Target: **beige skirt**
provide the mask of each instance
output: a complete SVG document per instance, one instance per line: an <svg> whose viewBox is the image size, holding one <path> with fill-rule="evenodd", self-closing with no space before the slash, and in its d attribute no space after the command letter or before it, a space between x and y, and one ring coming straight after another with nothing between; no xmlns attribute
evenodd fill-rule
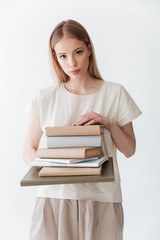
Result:
<svg viewBox="0 0 160 240"><path fill-rule="evenodd" d="M35 207L32 218L32 222L30 232L30 240L123 240L123 209L121 203L115 203L101 202L89 200L83 200L61 199L43 198L37 197Z"/></svg>

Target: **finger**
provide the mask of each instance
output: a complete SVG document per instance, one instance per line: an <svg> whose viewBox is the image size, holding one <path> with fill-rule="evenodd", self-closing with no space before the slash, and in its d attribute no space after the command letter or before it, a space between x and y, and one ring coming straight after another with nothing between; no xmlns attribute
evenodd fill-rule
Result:
<svg viewBox="0 0 160 240"><path fill-rule="evenodd" d="M100 115L95 112L91 111L81 116L80 117L77 121L76 121L71 125L82 125L86 122L90 120L98 117Z"/></svg>
<svg viewBox="0 0 160 240"><path fill-rule="evenodd" d="M89 121L91 120L86 119L82 119L84 120L77 122L79 123L76 123L77 126L84 125Z"/></svg>
<svg viewBox="0 0 160 240"><path fill-rule="evenodd" d="M73 123L72 125L80 125L84 123L85 121L89 120L88 117L81 116L78 120Z"/></svg>
<svg viewBox="0 0 160 240"><path fill-rule="evenodd" d="M93 119L89 121L84 125L94 125L99 124L97 125L101 124L101 123L100 119Z"/></svg>
<svg viewBox="0 0 160 240"><path fill-rule="evenodd" d="M95 119L91 118L88 118L90 117L84 119L78 123L76 124L79 125L83 125L98 124L102 124L103 126L102 122L102 118L101 117L93 118Z"/></svg>
<svg viewBox="0 0 160 240"><path fill-rule="evenodd" d="M84 118L81 120L74 123L77 125L83 125L88 122L92 120L94 118L88 117Z"/></svg>
<svg viewBox="0 0 160 240"><path fill-rule="evenodd" d="M89 116L95 117L99 115L95 112L91 111L83 115L81 115L79 120L81 120L82 118L91 117Z"/></svg>
<svg viewBox="0 0 160 240"><path fill-rule="evenodd" d="M85 126L90 125L94 125L95 123L96 125L95 120L92 120L84 124Z"/></svg>

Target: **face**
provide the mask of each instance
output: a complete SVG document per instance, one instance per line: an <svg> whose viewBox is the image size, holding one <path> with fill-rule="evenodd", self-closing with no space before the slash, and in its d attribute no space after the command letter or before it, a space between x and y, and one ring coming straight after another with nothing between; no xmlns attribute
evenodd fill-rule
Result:
<svg viewBox="0 0 160 240"><path fill-rule="evenodd" d="M59 63L64 72L71 78L79 78L81 75L81 77L87 73L88 73L89 57L91 53L91 51L89 47L82 41L75 39L77 38L69 37L63 37L55 44L54 48L56 55L57 60Z"/></svg>

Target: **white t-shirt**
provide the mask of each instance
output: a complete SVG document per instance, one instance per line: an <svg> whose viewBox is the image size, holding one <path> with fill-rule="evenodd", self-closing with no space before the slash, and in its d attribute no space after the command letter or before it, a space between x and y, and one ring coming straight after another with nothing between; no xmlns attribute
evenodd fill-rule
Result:
<svg viewBox="0 0 160 240"><path fill-rule="evenodd" d="M120 127L130 122L140 115L141 112L133 100L123 86L117 83L105 81L100 89L94 93L85 95L79 95L73 94L67 91L63 83L58 85L53 85L38 92L27 105L26 110L31 114L38 116L40 119L41 127L43 131L49 126L64 126L71 125L82 115L90 111L93 111L103 116L105 116L117 122ZM92 183L51 185L39 187L39 190L37 196L42 197L66 199L91 199L96 201L109 202L121 202L122 198L119 172L118 167L116 149L115 145L112 141L109 131L105 129L103 137L102 149L104 154L113 157L115 178L115 182Z"/></svg>

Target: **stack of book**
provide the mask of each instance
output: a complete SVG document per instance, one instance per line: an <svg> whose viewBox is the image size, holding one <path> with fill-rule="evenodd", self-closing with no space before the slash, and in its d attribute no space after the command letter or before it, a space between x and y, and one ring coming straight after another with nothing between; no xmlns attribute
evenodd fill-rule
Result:
<svg viewBox="0 0 160 240"><path fill-rule="evenodd" d="M38 166L43 168L39 172L39 176L61 176L84 175L100 175L102 171L102 164L108 160L108 156L102 156L102 148L101 150L102 142L102 134L104 134L104 130L103 126L99 125L90 125L86 126L74 126L52 127L46 127L45 132L47 143L47 148L39 148L37 151L37 156L34 162L31 163L31 166Z"/></svg>

